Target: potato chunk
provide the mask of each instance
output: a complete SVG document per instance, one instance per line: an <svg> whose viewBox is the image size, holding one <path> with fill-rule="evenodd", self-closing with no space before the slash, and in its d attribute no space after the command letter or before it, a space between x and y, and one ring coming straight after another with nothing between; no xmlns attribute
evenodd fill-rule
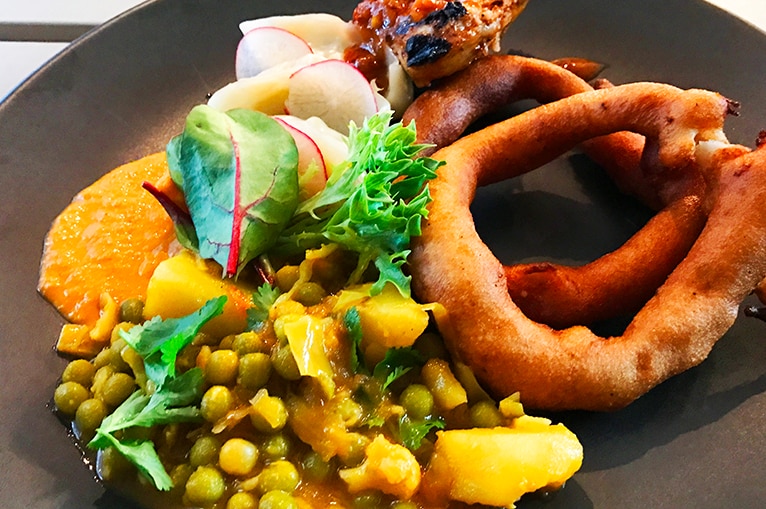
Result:
<svg viewBox="0 0 766 509"><path fill-rule="evenodd" d="M421 491L429 502L441 505L450 500L506 507L512 507L523 494L545 488L559 488L581 467L583 448L574 434L561 424L553 425L547 419L523 416L514 420L513 427L479 428L438 432L433 455L423 479Z"/></svg>
<svg viewBox="0 0 766 509"><path fill-rule="evenodd" d="M144 313L146 318L157 316L164 318L175 318L184 316L197 310L209 299L225 295L228 299L224 307L223 314L210 320L202 330L211 334L219 336L240 332L247 327L247 308L252 305L252 290L236 285L228 279L222 279L220 267L200 259L188 250L183 252L162 262L158 265L148 283Z"/></svg>

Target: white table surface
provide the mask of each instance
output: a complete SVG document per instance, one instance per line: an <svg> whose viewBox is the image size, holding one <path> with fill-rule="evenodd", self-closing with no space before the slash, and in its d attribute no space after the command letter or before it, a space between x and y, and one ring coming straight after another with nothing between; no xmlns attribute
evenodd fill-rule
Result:
<svg viewBox="0 0 766 509"><path fill-rule="evenodd" d="M39 67L63 49L76 34L98 25L139 4L143 0L0 0L0 101L8 95L14 88ZM766 0L705 0L728 11L766 32Z"/></svg>

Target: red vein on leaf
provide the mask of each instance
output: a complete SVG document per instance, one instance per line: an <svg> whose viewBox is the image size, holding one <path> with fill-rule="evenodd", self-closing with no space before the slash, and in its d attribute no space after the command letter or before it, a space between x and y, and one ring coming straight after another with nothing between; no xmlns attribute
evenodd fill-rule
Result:
<svg viewBox="0 0 766 509"><path fill-rule="evenodd" d="M231 242L227 262L226 272L229 277L236 275L238 266L241 230L242 221L244 216L242 207L239 206L240 200L242 172L240 151L238 142L230 131L230 139L233 147L235 167L235 181L232 232Z"/></svg>

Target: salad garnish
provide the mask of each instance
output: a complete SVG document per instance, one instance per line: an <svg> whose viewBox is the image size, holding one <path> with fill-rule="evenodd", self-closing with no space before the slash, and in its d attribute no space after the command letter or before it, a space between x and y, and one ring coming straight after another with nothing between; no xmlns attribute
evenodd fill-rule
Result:
<svg viewBox="0 0 766 509"><path fill-rule="evenodd" d="M102 421L88 447L95 449L114 447L143 473L147 476L158 490L169 490L173 484L158 455L153 442L145 438L132 438L129 433L132 428L148 428L152 426L180 422L192 422L200 419L199 401L202 395L204 375L200 368L192 368L177 376L175 366L178 353L190 344L203 325L222 312L227 297L220 297L209 301L195 313L178 319L161 319L157 317L141 325L137 325L126 331L120 331L120 335L142 358L145 377L143 387L139 386L130 396ZM118 432L128 432L120 438Z"/></svg>

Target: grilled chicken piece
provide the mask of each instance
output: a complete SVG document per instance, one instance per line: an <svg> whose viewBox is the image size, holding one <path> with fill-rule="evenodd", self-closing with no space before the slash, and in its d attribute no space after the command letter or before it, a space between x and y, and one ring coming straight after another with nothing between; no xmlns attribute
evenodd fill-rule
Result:
<svg viewBox="0 0 766 509"><path fill-rule="evenodd" d="M434 80L451 74L464 68L477 58L500 50L500 40L508 25L517 18L529 0L471 0L457 1L435 0L362 0L354 10L353 21L369 34L370 41L356 48L357 54L351 56L364 72L365 64L362 60L374 61L382 43L391 49L417 86L426 86Z"/></svg>

